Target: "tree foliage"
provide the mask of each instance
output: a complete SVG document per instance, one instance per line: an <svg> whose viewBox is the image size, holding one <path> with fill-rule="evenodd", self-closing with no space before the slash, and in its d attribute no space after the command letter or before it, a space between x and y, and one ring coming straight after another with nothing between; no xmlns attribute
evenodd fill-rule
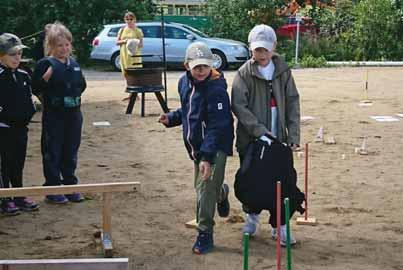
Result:
<svg viewBox="0 0 403 270"><path fill-rule="evenodd" d="M84 61L88 59L91 41L105 23L122 22L125 11L129 10L135 13L139 20L153 18L151 0L68 0L3 0L0 9L0 13L5 18L0 25L0 32L10 32L22 37L28 36L43 30L44 26L48 23L59 21L66 25L73 34L73 39L74 53L80 61ZM23 41L32 45L33 41L29 39Z"/></svg>
<svg viewBox="0 0 403 270"><path fill-rule="evenodd" d="M275 15L275 10L283 5L284 1L278 0L207 0L207 13L211 20L211 28L209 32L215 36L239 40L246 41L248 33L254 25L264 23L275 27L281 24L281 18Z"/></svg>
<svg viewBox="0 0 403 270"><path fill-rule="evenodd" d="M402 12L396 6L394 0L363 0L354 8L355 19L352 34L353 38L352 41L355 48L357 58L365 60L371 59L372 60L395 59L401 55L402 51L400 27L402 16Z"/></svg>

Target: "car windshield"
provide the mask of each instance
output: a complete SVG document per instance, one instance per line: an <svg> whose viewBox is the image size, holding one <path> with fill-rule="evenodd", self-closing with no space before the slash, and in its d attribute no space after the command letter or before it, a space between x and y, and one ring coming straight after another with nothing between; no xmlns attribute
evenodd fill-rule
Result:
<svg viewBox="0 0 403 270"><path fill-rule="evenodd" d="M186 25L180 25L186 29L191 31L204 38L208 38L209 36L202 32L190 26Z"/></svg>

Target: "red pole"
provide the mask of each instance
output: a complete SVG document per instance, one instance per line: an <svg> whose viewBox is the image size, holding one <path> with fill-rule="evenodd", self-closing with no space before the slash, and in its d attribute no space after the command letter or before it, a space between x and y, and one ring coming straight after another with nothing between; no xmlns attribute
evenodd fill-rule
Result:
<svg viewBox="0 0 403 270"><path fill-rule="evenodd" d="M277 217L277 270L281 270L281 242L280 244L281 238L281 183L279 180L277 183L277 194L276 199Z"/></svg>
<svg viewBox="0 0 403 270"><path fill-rule="evenodd" d="M305 146L305 220L309 219L308 218L308 143L306 143Z"/></svg>

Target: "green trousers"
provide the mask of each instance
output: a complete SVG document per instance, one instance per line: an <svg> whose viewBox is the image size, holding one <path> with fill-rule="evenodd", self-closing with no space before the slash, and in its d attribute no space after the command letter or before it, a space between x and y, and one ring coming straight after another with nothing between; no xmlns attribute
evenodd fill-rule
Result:
<svg viewBox="0 0 403 270"><path fill-rule="evenodd" d="M201 180L201 175L199 169L199 162L194 163L194 168L195 173L194 178L194 183L197 195L196 219L198 224L197 230L202 231L213 232L214 220L214 216L217 202L220 202L222 199L222 185L224 181L226 160L227 156L225 152L219 151L216 155L214 162L211 166L211 175L209 179L205 180Z"/></svg>

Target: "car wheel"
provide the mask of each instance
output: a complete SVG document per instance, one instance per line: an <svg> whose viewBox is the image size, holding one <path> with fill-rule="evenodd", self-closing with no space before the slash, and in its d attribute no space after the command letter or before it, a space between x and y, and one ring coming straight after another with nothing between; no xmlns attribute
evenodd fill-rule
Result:
<svg viewBox="0 0 403 270"><path fill-rule="evenodd" d="M221 70L225 69L227 66L227 60L223 52L222 52L218 50L213 49L212 51L213 55L213 68Z"/></svg>
<svg viewBox="0 0 403 270"><path fill-rule="evenodd" d="M121 70L120 61L120 54L119 52L115 52L112 57L111 60L111 64L115 70L119 71Z"/></svg>

